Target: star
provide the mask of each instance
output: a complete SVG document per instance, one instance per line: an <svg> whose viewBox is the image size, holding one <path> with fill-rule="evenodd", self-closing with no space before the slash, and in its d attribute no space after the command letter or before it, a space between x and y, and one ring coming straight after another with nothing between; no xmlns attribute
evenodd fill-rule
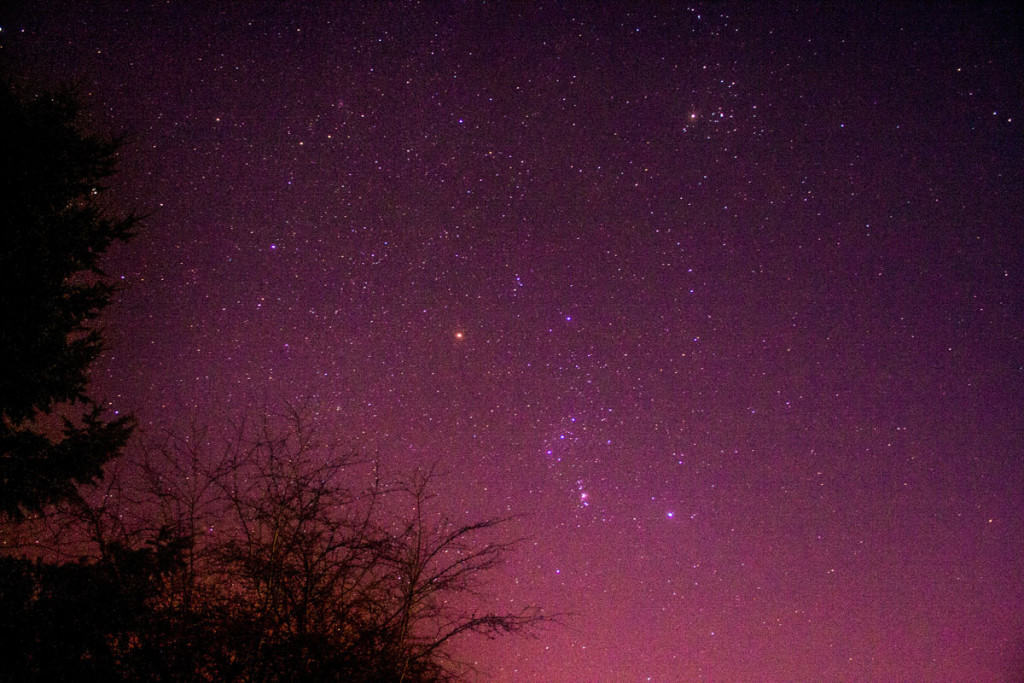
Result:
<svg viewBox="0 0 1024 683"><path fill-rule="evenodd" d="M557 632L540 644L511 642L483 666L497 680L629 679L649 668L657 679L791 679L826 670L835 679L876 679L911 670L917 678L1006 678L1006 657L1022 625L1024 556L1007 551L1023 536L1019 361L1024 264L1017 196L1022 158L1016 80L1024 66L1009 9L935 8L925 21L908 21L920 9L845 10L824 23L819 13L771 11L749 2L584 13L572 3L517 5L515 22L482 4L453 24L443 6L398 1L399 12L359 11L331 3L257 4L259 12L191 3L177 11L98 12L90 3L32 3L48 31L4 32L16 60L28 55L57 81L86 77L98 117L137 131L116 182L155 211L138 238L110 258L131 282L104 320L114 342L90 389L159 428L195 413L235 420L229 406L277 397L316 395L334 425L403 470L444 454L448 470L468 473L437 498L467 519L499 509L528 520L529 553L512 558L527 602L582 617L568 626L620 649L583 661ZM700 587L674 615L648 616L668 596L656 590L692 564ZM755 625L798 610L825 623L764 634ZM859 579L816 601L821 574L833 565ZM572 576L587 577L603 600L589 604ZM862 596L928 596L879 606ZM949 632L962 636L958 654L939 647ZM643 591L621 591L624 569ZM192 33L186 44L174 27L185 19ZM953 566L941 551L963 543ZM891 629L908 624L914 632L895 640ZM565 568L557 587L544 574Z"/></svg>

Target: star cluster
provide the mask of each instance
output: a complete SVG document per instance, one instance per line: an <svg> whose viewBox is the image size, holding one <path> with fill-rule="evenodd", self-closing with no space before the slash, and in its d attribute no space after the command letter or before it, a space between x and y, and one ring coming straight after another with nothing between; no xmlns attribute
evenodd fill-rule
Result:
<svg viewBox="0 0 1024 683"><path fill-rule="evenodd" d="M380 3L43 3L13 11L0 32L8 66L35 87L72 79L82 85L95 127L130 132L114 192L126 205L155 210L142 235L108 259L126 288L106 321L110 348L94 373L94 391L153 429L198 415L233 417L242 406L300 402L399 469L442 460L445 502L457 515L519 514L529 539L495 581L495 605L537 604L573 615L535 640L467 644L465 653L493 680L802 680L1001 679L1021 674L1024 592L1024 248L1019 19L1008 8L772 5Z"/></svg>

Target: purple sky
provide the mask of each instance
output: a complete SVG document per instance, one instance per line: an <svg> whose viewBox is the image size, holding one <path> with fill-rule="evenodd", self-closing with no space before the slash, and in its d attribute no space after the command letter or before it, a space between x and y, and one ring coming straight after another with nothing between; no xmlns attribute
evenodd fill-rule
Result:
<svg viewBox="0 0 1024 683"><path fill-rule="evenodd" d="M131 132L114 193L124 206L156 210L135 242L111 253L109 270L127 286L108 316L110 351L95 368L95 391L150 429L200 416L234 418L248 407L302 398L367 451L377 451L398 470L442 458L444 504L472 516L525 512L520 530L534 534L495 581L495 605L534 603L576 615L534 640L506 639L465 648L492 680L561 681L1008 679L1024 674L1024 177L1022 171L1024 64L1019 16L996 5L783 5L452 4L30 2L2 13L2 59L37 87L69 79L83 87L94 126Z"/></svg>

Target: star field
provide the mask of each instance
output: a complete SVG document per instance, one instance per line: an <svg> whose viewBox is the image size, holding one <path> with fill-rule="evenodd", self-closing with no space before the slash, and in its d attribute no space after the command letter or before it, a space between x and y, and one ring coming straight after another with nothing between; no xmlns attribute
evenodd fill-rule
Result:
<svg viewBox="0 0 1024 683"><path fill-rule="evenodd" d="M465 654L493 680L1004 680L1024 672L1024 207L1021 26L1009 7L749 5L278 3L44 3L6 11L0 34L5 64L30 87L80 83L93 126L130 132L113 192L126 206L154 210L140 237L111 253L107 269L126 286L106 320L109 349L94 371L94 391L153 430L201 415L229 420L248 407L301 402L367 452L379 452L397 470L441 460L443 504L457 515L522 514L515 530L531 536L494 580L494 604L536 604L572 615L534 639L465 644Z"/></svg>

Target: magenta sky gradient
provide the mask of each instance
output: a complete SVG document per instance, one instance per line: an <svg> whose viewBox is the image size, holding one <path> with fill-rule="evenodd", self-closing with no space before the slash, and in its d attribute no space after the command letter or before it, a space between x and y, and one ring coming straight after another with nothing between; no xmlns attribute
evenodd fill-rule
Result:
<svg viewBox="0 0 1024 683"><path fill-rule="evenodd" d="M152 430L197 414L218 419L266 402L305 399L356 443L403 468L443 457L445 504L460 514L524 513L521 530L534 535L495 581L495 604L537 603L576 615L534 640L502 640L466 648L493 681L843 680L1006 680L1024 676L1024 240L1022 163L1024 70L1019 15L998 5L751 3L697 5L577 3L26 3L3 12L2 59L35 87L73 80L84 90L94 126L131 133L114 192L123 205L155 210L142 235L109 258L127 288L108 317L110 349L94 372L96 392Z"/></svg>

